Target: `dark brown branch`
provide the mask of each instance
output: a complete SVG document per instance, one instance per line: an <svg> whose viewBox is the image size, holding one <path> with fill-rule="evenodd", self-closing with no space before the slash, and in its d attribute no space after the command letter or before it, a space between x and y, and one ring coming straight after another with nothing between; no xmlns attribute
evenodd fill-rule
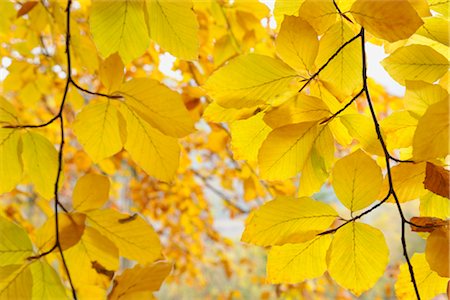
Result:
<svg viewBox="0 0 450 300"><path fill-rule="evenodd" d="M71 84L79 90L85 93L92 95L104 97L111 99L122 99L123 97L124 96L118 95L111 95L97 92L93 92L82 87L77 84L73 79L74 78L70 78L70 80Z"/></svg>
<svg viewBox="0 0 450 300"><path fill-rule="evenodd" d="M382 135L380 127L374 108L370 95L367 80L367 71L364 28L362 28L360 32L361 37L362 59L363 59L362 64L363 65L362 70L363 85L368 105L370 109L371 114L377 135L379 141L384 153L387 171L387 174L389 185L390 194L392 195L395 201L399 214L401 218L401 240L403 251L404 256L406 260L408 266L411 279L415 292L417 299L420 300L420 296L417 285L413 268L407 250L406 238L406 234L405 229L407 221L404 215L401 205L394 189L390 163L390 159L392 159L387 149L387 147Z"/></svg>
<svg viewBox="0 0 450 300"><path fill-rule="evenodd" d="M385 198L375 205L365 211L354 217L346 221L335 228L322 232L317 235L321 235L332 234L334 233L342 227L348 224L357 220L371 212L380 206L388 200L391 195L391 191L389 191Z"/></svg>
<svg viewBox="0 0 450 300"><path fill-rule="evenodd" d="M344 111L360 96L364 93L364 88L363 88L347 103L346 103L344 107L343 107L332 115L326 119L320 122L320 124L323 124L328 122L332 120Z"/></svg>

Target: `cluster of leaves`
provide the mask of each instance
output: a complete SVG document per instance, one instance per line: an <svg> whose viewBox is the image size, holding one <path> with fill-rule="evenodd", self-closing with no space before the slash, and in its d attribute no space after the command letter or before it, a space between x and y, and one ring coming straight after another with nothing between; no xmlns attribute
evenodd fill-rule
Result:
<svg viewBox="0 0 450 300"><path fill-rule="evenodd" d="M69 1L64 5L58 1L0 2L5 17L0 23L0 37L9 39L0 48L11 61L0 101L0 193L6 193L0 226L0 298L63 298L68 295L61 278L71 287L73 297L120 298L151 297L169 274L175 261L174 280L183 273L204 282L196 263L207 255L205 239L230 247L231 243L208 225L214 221L206 190L221 197L230 215L245 214L262 202L248 217L241 241L268 248L267 279L270 283L296 283L321 276L326 271L339 285L358 296L372 287L384 273L389 262L389 250L382 231L359 220L382 205L394 204L398 210L405 264L401 265L395 289L399 299L430 298L445 291L449 275L449 188L446 164L449 152L448 35L448 1L427 1L325 0L275 1L274 17L280 26L275 30L261 25L261 18L269 23L269 9L258 1L173 1L169 0ZM391 97L367 76L367 42L383 46L389 56L381 63L392 78L407 88L404 98ZM348 215L339 215L334 207L311 197L329 182ZM409 225L427 239L426 253L409 256L406 235ZM171 80L158 69L164 50L177 57L176 66L182 79ZM42 219L25 221L19 205L25 199L32 199ZM407 220L402 203L420 198L420 216ZM230 261L220 249L217 254L226 271L230 269ZM226 191L234 191L239 183L244 191L230 198ZM156 231L146 218L154 219Z"/></svg>

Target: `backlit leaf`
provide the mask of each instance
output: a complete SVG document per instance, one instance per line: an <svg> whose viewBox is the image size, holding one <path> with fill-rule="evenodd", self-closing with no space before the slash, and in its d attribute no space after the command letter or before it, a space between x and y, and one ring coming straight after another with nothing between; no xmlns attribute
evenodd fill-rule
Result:
<svg viewBox="0 0 450 300"><path fill-rule="evenodd" d="M411 260L420 296L424 299L431 299L437 295L446 292L448 280L449 279L440 277L437 273L431 270L427 261L424 253L416 253L412 256ZM411 280L408 265L405 263L400 266L400 271L395 287L396 296L401 300L407 300L417 298Z"/></svg>
<svg viewBox="0 0 450 300"><path fill-rule="evenodd" d="M268 253L267 270L267 275L269 283L297 283L305 280L314 278L322 275L327 270L326 259L326 255L332 239L330 235L322 235L306 242L293 244L285 244L281 246L273 246Z"/></svg>
<svg viewBox="0 0 450 300"><path fill-rule="evenodd" d="M121 87L120 92L125 98L127 105L137 112L139 116L143 118L146 122L166 135L177 137L183 137L194 131L194 124L182 100L181 95L176 92L171 90L157 81L152 79L142 78L138 78L127 82Z"/></svg>
<svg viewBox="0 0 450 300"><path fill-rule="evenodd" d="M299 198L287 197L278 197L273 200L266 203L251 215L242 236L241 240L245 242L261 246L280 245L290 242L294 238L306 236L312 232L320 232L326 230L332 223L338 215L334 209L328 205L311 199L306 197Z"/></svg>
<svg viewBox="0 0 450 300"><path fill-rule="evenodd" d="M59 276L53 268L46 262L42 260L37 260L30 265L30 269L32 276L33 283L32 292L32 299L70 299L67 295L64 287Z"/></svg>
<svg viewBox="0 0 450 300"><path fill-rule="evenodd" d="M192 9L192 2L187 0L183 1L163 0L153 0L145 2L148 10L148 22L150 35L161 47L170 52L175 56L184 59L197 59L199 44L198 37L198 25L196 16Z"/></svg>
<svg viewBox="0 0 450 300"><path fill-rule="evenodd" d="M33 278L28 263L25 263L21 265L9 265L0 267L0 300L21 299L31 299L32 295Z"/></svg>
<svg viewBox="0 0 450 300"><path fill-rule="evenodd" d="M13 264L20 264L24 262L27 257L31 256L33 249L31 242L25 230L14 223L0 216L0 266L3 266Z"/></svg>
<svg viewBox="0 0 450 300"><path fill-rule="evenodd" d="M114 53L109 56L100 64L99 71L99 75L100 79L110 93L111 92L118 90L123 81L124 75L124 66L120 57L117 53Z"/></svg>
<svg viewBox="0 0 450 300"><path fill-rule="evenodd" d="M232 139L231 144L233 148L233 153L236 159L247 159L245 160L256 162L257 160L259 148L260 148L263 142L271 130L271 128L262 120L263 114L261 113L245 120L240 120L236 121L231 124L231 133Z"/></svg>
<svg viewBox="0 0 450 300"><path fill-rule="evenodd" d="M146 263L151 262L161 257L161 245L158 237L151 225L146 222L140 217L132 217L128 215L120 213L111 209L94 210L87 213L87 218L88 224L98 231L101 234L112 241L116 245L119 250L120 255L130 259L136 260L140 263Z"/></svg>
<svg viewBox="0 0 450 300"><path fill-rule="evenodd" d="M348 289L357 296L373 287L378 280L383 274L387 266L389 257L389 251L383 233L379 230L369 225L357 222L353 222L337 230L328 253L328 271L332 278L343 287Z"/></svg>
<svg viewBox="0 0 450 300"><path fill-rule="evenodd" d="M431 233L427 239L425 254L426 258L431 270L435 271L439 276L444 277L450 277L450 259L449 261L450 253L450 236L448 227L444 227L438 228Z"/></svg>
<svg viewBox="0 0 450 300"><path fill-rule="evenodd" d="M171 137L164 135L150 125L127 106L123 104L121 111L124 116L127 123L127 139L124 147L130 155L133 160L148 174L164 181L168 181L172 180L178 167L180 153L180 149L176 138Z"/></svg>
<svg viewBox="0 0 450 300"><path fill-rule="evenodd" d="M0 126L0 194L8 192L15 187L17 183L21 180L22 176L22 165L19 156L19 146L20 136L19 131L13 129L1 128Z"/></svg>
<svg viewBox="0 0 450 300"><path fill-rule="evenodd" d="M420 81L408 81L408 80L404 82L406 87L405 98L405 107L416 116L422 116L430 105L443 100L448 99L449 96L447 91L439 85L435 84L431 84L426 82Z"/></svg>
<svg viewBox="0 0 450 300"><path fill-rule="evenodd" d="M435 165L431 163L427 162L426 169L426 174L425 178L424 183L425 188L433 192L434 193L447 198L450 199L450 190L449 183L450 185L449 171L443 167Z"/></svg>
<svg viewBox="0 0 450 300"><path fill-rule="evenodd" d="M73 208L79 211L86 211L94 209L101 208L106 201L108 200L109 194L110 183L108 177L101 175L90 173L80 178L77 182L74 188L73 195Z"/></svg>
<svg viewBox="0 0 450 300"><path fill-rule="evenodd" d="M103 100L96 103L91 103L84 107L82 111L77 116L73 126L76 135L85 150L95 162L98 162L105 158L112 156L121 150L123 145L120 133L120 126L118 112L117 108L112 104L110 100Z"/></svg>
<svg viewBox="0 0 450 300"><path fill-rule="evenodd" d="M357 22L371 33L378 37L386 40L390 42L394 42L400 40L409 38L423 23L423 22L415 10L407 0L394 0L388 1L366 0L358 0L351 6L351 12Z"/></svg>
<svg viewBox="0 0 450 300"><path fill-rule="evenodd" d="M218 104L224 107L233 107L238 108L255 106L273 102L277 99L286 99L296 93L299 87L298 76L294 70L281 61L268 56L256 54L247 54L233 59L229 63L212 74L204 86L207 91L209 96L218 102Z"/></svg>
<svg viewBox="0 0 450 300"><path fill-rule="evenodd" d="M425 114L420 119L413 140L413 154L414 160L425 160L444 157L450 153L449 134L449 99L430 105Z"/></svg>
<svg viewBox="0 0 450 300"><path fill-rule="evenodd" d="M116 52L118 53L124 62L126 64L144 53L150 42L149 36L144 15L144 0L113 1L94 0L92 4L90 22L90 26L94 41L99 51L103 57L107 57Z"/></svg>
<svg viewBox="0 0 450 300"><path fill-rule="evenodd" d="M109 300L120 299L123 297L127 297L127 299L132 299L133 296L137 296L139 292L149 292L158 291L163 281L170 273L172 268L171 264L163 261L159 261L145 266L137 265L131 269L127 269L119 276L114 279L114 286L108 298Z"/></svg>
<svg viewBox="0 0 450 300"><path fill-rule="evenodd" d="M58 165L58 155L54 146L42 135L29 131L22 136L23 148L22 157L25 171L29 176L37 192L46 199L51 199L54 194L55 185L54 183L57 175Z"/></svg>
<svg viewBox="0 0 450 300"><path fill-rule="evenodd" d="M285 17L276 40L276 46L277 52L281 59L282 59L293 68L297 70L304 70L311 73L313 70L314 62L318 52L319 42L317 34L311 26L300 17L286 16Z"/></svg>
<svg viewBox="0 0 450 300"><path fill-rule="evenodd" d="M359 149L357 151L341 159L336 162L332 172L333 179L332 184L337 197L345 206L353 212L354 211L360 210L370 205L376 200L381 188L383 177L380 168L372 158Z"/></svg>
<svg viewBox="0 0 450 300"><path fill-rule="evenodd" d="M429 46L415 44L399 48L381 62L382 65L391 76L393 78L399 83L404 85L406 80L420 80L432 83L433 82L441 78L447 71L449 67L449 60Z"/></svg>

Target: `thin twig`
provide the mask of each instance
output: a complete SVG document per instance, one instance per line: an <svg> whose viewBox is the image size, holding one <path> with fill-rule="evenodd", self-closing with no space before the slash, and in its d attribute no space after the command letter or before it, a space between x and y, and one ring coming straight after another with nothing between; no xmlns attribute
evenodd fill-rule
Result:
<svg viewBox="0 0 450 300"><path fill-rule="evenodd" d="M407 221L404 215L401 205L394 189L393 181L392 176L390 162L391 157L387 149L387 147L383 137L381 133L380 127L369 92L367 80L367 66L366 61L365 38L365 33L363 27L360 32L361 37L362 59L363 59L362 66L363 87L364 87L366 98L368 103L375 128L377 135L379 141L384 153L387 171L387 176L391 193L395 201L399 214L401 218L401 240L403 251L404 256L406 260L408 266L411 279L415 292L417 299L420 300L420 296L417 285L413 268L407 251L406 236L406 225Z"/></svg>
<svg viewBox="0 0 450 300"><path fill-rule="evenodd" d="M347 103L346 103L344 107L343 107L332 115L326 119L320 122L320 124L323 124L328 122L332 120L344 111L360 96L364 93L364 88L363 88Z"/></svg>
<svg viewBox="0 0 450 300"><path fill-rule="evenodd" d="M70 80L71 84L79 90L88 94L93 95L104 97L111 99L122 99L123 97L124 96L118 95L111 95L97 92L93 92L82 87L77 84L73 79L74 78L70 78Z"/></svg>

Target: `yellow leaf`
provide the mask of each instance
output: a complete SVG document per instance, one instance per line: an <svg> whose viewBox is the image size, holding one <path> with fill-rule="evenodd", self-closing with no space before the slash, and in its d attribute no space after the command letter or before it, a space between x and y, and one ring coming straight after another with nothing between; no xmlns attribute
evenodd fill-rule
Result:
<svg viewBox="0 0 450 300"><path fill-rule="evenodd" d="M1 128L0 126L0 194L8 192L15 187L22 177L22 165L20 161L19 154L19 148L20 135L18 130L13 129Z"/></svg>
<svg viewBox="0 0 450 300"><path fill-rule="evenodd" d="M166 135L177 137L183 137L194 131L194 123L187 110L179 93L171 90L154 79L142 78L137 78L127 82L121 87L120 92L125 97L127 105L135 111L148 123Z"/></svg>
<svg viewBox="0 0 450 300"><path fill-rule="evenodd" d="M118 112L116 108L111 102L111 100L102 100L96 103L91 103L84 107L82 111L77 116L73 125L75 134L85 150L90 156L94 162L98 162L119 152L122 148L122 141L120 133L120 125Z"/></svg>
<svg viewBox="0 0 450 300"><path fill-rule="evenodd" d="M439 85L429 83L421 81L412 81L406 80L405 83L406 88L405 97L405 105L406 109L413 113L414 115L418 117L422 116L430 105L443 100L448 99L449 95L447 91Z"/></svg>
<svg viewBox="0 0 450 300"><path fill-rule="evenodd" d="M31 256L33 249L31 242L25 230L14 223L9 221L1 216L0 219L0 266L23 263L27 257Z"/></svg>
<svg viewBox="0 0 450 300"><path fill-rule="evenodd" d="M362 66L361 47L359 41L355 40L344 48L328 65L319 75L320 80L331 93L341 101L352 95L362 88L362 83L361 74ZM351 39L355 34L351 28L347 25L339 22L332 27L321 37L319 51L316 62L316 66L319 67L325 64L331 56L335 54L338 48Z"/></svg>
<svg viewBox="0 0 450 300"><path fill-rule="evenodd" d="M419 198L425 191L424 187L423 182L425 178L425 163L419 163L417 164L400 164L395 166L391 168L392 179L394 188L400 202L404 202L413 200ZM388 192L389 188L388 177L386 177L383 183L383 187L381 195L384 197ZM394 201L391 198L390 201Z"/></svg>
<svg viewBox="0 0 450 300"><path fill-rule="evenodd" d="M23 299L31 299L32 295L32 290L33 280L32 275L29 268L29 264L26 263L21 265L12 265L4 266L0 267L0 300Z"/></svg>
<svg viewBox="0 0 450 300"><path fill-rule="evenodd" d="M232 139L231 144L234 157L237 159L247 160L253 162L257 162L258 153L259 149L269 133L272 129L262 120L263 112L245 120L241 120L233 122L230 127Z"/></svg>
<svg viewBox="0 0 450 300"><path fill-rule="evenodd" d="M84 232L86 215L81 213L58 213L59 235L59 239L61 247L64 250L68 249L76 244L77 244ZM55 231L55 216L50 216L47 220L37 231L35 244L41 252L47 251L54 246L56 242Z"/></svg>
<svg viewBox="0 0 450 300"><path fill-rule="evenodd" d="M321 99L300 93L287 101L280 106L271 110L264 115L264 120L270 127L275 128L286 125L304 122L317 121L327 117L331 114L326 104Z"/></svg>
<svg viewBox="0 0 450 300"><path fill-rule="evenodd" d="M90 26L94 41L99 51L104 58L116 52L120 55L125 64L129 63L134 59L143 54L149 45L150 40L144 15L144 0L110 1L94 0L92 4L90 19Z"/></svg>
<svg viewBox="0 0 450 300"><path fill-rule="evenodd" d="M117 53L113 53L101 62L99 69L99 75L100 79L105 87L107 88L109 92L113 92L118 90L123 81L124 75L124 70L125 68L122 61L120 57Z"/></svg>
<svg viewBox="0 0 450 300"><path fill-rule="evenodd" d="M299 77L293 69L281 61L268 56L256 54L247 54L236 58L232 60L226 65L213 73L207 81L204 87L207 91L209 96L216 100L218 104L224 107L232 107L237 108L250 107L274 102L277 99L286 99L297 92L299 85Z"/></svg>
<svg viewBox="0 0 450 300"><path fill-rule="evenodd" d="M273 130L268 136L261 146L258 157L258 162L262 177L269 180L279 179L280 180L287 179L294 176L302 170L307 160L311 154L311 150L320 134L326 126L318 126L316 122L308 122L280 127Z"/></svg>
<svg viewBox="0 0 450 300"><path fill-rule="evenodd" d="M377 229L367 224L353 222L337 230L328 253L328 271L332 278L341 286L349 290L357 296L373 287L379 278L383 275L389 260L389 251L383 233Z"/></svg>
<svg viewBox="0 0 450 300"><path fill-rule="evenodd" d="M427 193L420 197L420 215L423 216L435 217L443 219L447 219L450 218L450 201L446 198L442 197L431 192L427 192Z"/></svg>
<svg viewBox="0 0 450 300"><path fill-rule="evenodd" d="M73 195L73 209L80 211L86 211L94 209L101 208L107 200L108 202L110 183L108 177L102 175L94 174L90 173L85 175L78 180L74 188Z"/></svg>
<svg viewBox="0 0 450 300"><path fill-rule="evenodd" d="M377 136L373 122L369 117L359 114L350 114L348 115L343 115L339 117L344 126L348 129L349 134L353 137L360 143L362 148L368 152L377 155L384 155L384 153Z"/></svg>
<svg viewBox="0 0 450 300"><path fill-rule="evenodd" d="M161 245L158 237L151 225L146 222L140 216L131 216L117 212L111 209L94 210L87 213L88 224L114 243L119 250L120 255L130 259L136 260L140 263L146 263L151 262L161 257Z"/></svg>
<svg viewBox="0 0 450 300"><path fill-rule="evenodd" d="M423 116L419 120L413 141L413 154L414 160L420 161L421 160L430 160L436 158L445 158L450 153L449 136L449 107L450 101L447 99L430 105L429 107Z"/></svg>
<svg viewBox="0 0 450 300"><path fill-rule="evenodd" d="M274 5L274 9L273 13L277 24L279 27L283 20L285 15L292 16L298 16L299 10L299 9L305 0L277 0Z"/></svg>
<svg viewBox="0 0 450 300"><path fill-rule="evenodd" d="M449 15L449 0L428 0L429 6L433 11L437 12L442 15L446 17L450 16Z"/></svg>
<svg viewBox="0 0 450 300"><path fill-rule="evenodd" d="M220 122L231 122L237 120L244 119L252 116L256 109L256 107L239 109L233 108L225 108L221 106L215 102L211 102L206 108L204 112L203 117L206 121L219 123Z"/></svg>
<svg viewBox="0 0 450 300"><path fill-rule="evenodd" d="M393 0L389 1L367 0L358 0L352 5L351 10L352 14L357 22L375 36L386 40L390 42L394 42L400 40L409 38L423 23L423 22L415 10L407 0Z"/></svg>
<svg viewBox="0 0 450 300"><path fill-rule="evenodd" d="M138 296L134 293L149 291L151 292L158 291L165 278L170 274L172 268L171 264L163 261L159 261L152 264L143 266L141 265L137 265L131 269L127 269L119 276L114 279L113 289L112 290L108 297L109 300L122 299L122 297L129 299L133 299L133 295Z"/></svg>
<svg viewBox="0 0 450 300"><path fill-rule="evenodd" d="M74 282L75 287L78 289L87 285L95 285L106 289L109 286L111 278L114 273L119 267L119 251L114 243L94 229L90 227L86 227L83 235L78 244L65 251L65 257Z"/></svg>
<svg viewBox="0 0 450 300"><path fill-rule="evenodd" d="M341 203L342 203L353 212L360 210L370 205L376 200L381 188L383 179L381 169L371 157L366 154L361 150L357 150L357 151L338 160L335 165L332 172L333 180L332 182L334 190Z"/></svg>
<svg viewBox="0 0 450 300"><path fill-rule="evenodd" d="M432 232L427 239L425 254L426 258L431 270L436 272L439 276L444 277L450 277L450 263L449 259L450 255L450 240L449 231L448 227L442 227L437 229Z"/></svg>
<svg viewBox="0 0 450 300"><path fill-rule="evenodd" d="M273 284L282 283L296 283L321 276L327 270L326 259L326 255L331 243L331 235L322 235L306 242L293 244L287 244L280 246L273 246L268 253L267 264L267 277L269 282Z"/></svg>
<svg viewBox="0 0 450 300"><path fill-rule="evenodd" d="M126 105L122 105L121 110L127 122L127 140L125 144L125 148L136 163L143 168L146 173L159 179L167 182L173 179L179 164L180 149L176 138L171 137L164 135L148 124L132 110Z"/></svg>
<svg viewBox="0 0 450 300"><path fill-rule="evenodd" d="M412 145L413 136L417 125L417 120L407 111L396 111L384 119L380 123L381 127L386 135L386 143L389 149L406 148Z"/></svg>
<svg viewBox="0 0 450 300"><path fill-rule="evenodd" d="M297 198L280 196L266 203L251 215L243 233L241 240L245 242L261 246L280 245L296 241L295 239L318 232L326 230L338 216L335 210L330 206L307 197Z"/></svg>
<svg viewBox="0 0 450 300"><path fill-rule="evenodd" d="M23 148L22 156L25 172L30 176L31 180L34 185L37 192L46 199L51 199L54 194L55 185L54 183L56 179L58 170L58 154L54 146L42 135L29 131L22 136Z"/></svg>
<svg viewBox="0 0 450 300"><path fill-rule="evenodd" d="M318 192L323 184L329 176L329 170L334 161L334 153L335 149L333 136L330 129L328 127L324 127L319 133L315 142L311 149L309 158L306 161L301 173L299 187L297 196L310 196L314 193Z"/></svg>
<svg viewBox="0 0 450 300"><path fill-rule="evenodd" d="M432 83L444 76L449 67L449 63L448 59L429 46L415 44L399 48L381 62L382 65L390 75L393 78L398 82L403 85L405 84L405 80L421 80Z"/></svg>
<svg viewBox="0 0 450 300"><path fill-rule="evenodd" d="M32 276L33 285L32 290L32 299L38 300L43 299L69 299L69 298L59 276L53 268L46 262L42 260L36 260L30 265L30 269Z"/></svg>
<svg viewBox="0 0 450 300"><path fill-rule="evenodd" d="M418 29L416 33L420 35L424 36L439 42L447 46L450 46L449 39L449 30L450 24L449 20L439 17L435 16L435 17L424 18L424 24Z"/></svg>
<svg viewBox="0 0 450 300"><path fill-rule="evenodd" d="M314 66L314 62L318 52L319 42L317 35L312 26L300 17L289 16L285 16L278 35L276 39L276 46L277 52L281 59L293 68L297 70L304 70L311 74Z"/></svg>
<svg viewBox="0 0 450 300"><path fill-rule="evenodd" d="M425 257L425 254L421 253L416 253L412 256L411 260L419 292L422 299L431 299L437 295L446 292L448 280L449 279L440 277L437 273L431 270ZM397 296L399 300L406 300L415 299L416 295L411 280L408 265L405 263L400 266L400 271L395 287L396 296Z"/></svg>
<svg viewBox="0 0 450 300"><path fill-rule="evenodd" d="M321 35L325 33L336 21L336 17L338 13L334 5L332 0L324 0L320 1L314 0L305 0L300 8L298 15L308 22L316 30L317 34Z"/></svg>
<svg viewBox="0 0 450 300"><path fill-rule="evenodd" d="M3 128L3 125L16 125L18 122L17 117L17 113L15 109L12 104L2 97L0 95L0 124Z"/></svg>
<svg viewBox="0 0 450 300"><path fill-rule="evenodd" d="M196 59L198 55L199 42L197 33L199 27L196 16L192 9L192 1L156 0L151 1L146 1L149 16L148 21L150 35L163 49L172 53L173 55L183 59Z"/></svg>

